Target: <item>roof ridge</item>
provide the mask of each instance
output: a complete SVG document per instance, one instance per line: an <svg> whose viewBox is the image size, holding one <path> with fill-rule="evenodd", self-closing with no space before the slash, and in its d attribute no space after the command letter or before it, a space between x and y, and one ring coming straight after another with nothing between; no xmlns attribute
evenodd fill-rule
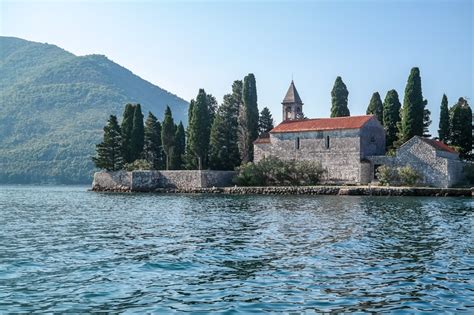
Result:
<svg viewBox="0 0 474 315"><path fill-rule="evenodd" d="M272 129L271 133L286 132L312 131L325 130L359 129L360 129L374 117L373 115L361 115L359 116L336 117L330 118L319 118L283 121L282 122L273 129Z"/></svg>

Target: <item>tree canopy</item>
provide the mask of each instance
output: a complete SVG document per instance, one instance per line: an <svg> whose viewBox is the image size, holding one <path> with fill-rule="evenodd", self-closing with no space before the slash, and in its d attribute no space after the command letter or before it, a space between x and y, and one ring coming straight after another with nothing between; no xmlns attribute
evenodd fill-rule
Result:
<svg viewBox="0 0 474 315"><path fill-rule="evenodd" d="M274 123L272 115L268 107L264 107L260 113L259 122L259 135L261 135L267 133L274 128Z"/></svg>
<svg viewBox="0 0 474 315"><path fill-rule="evenodd" d="M96 167L110 171L116 171L122 169L124 164L122 146L122 137L121 132L116 116L111 115L106 126L104 128L104 132L103 141L97 145L97 156L92 158L94 163L95 163Z"/></svg>
<svg viewBox="0 0 474 315"><path fill-rule="evenodd" d="M401 121L399 125L398 145L402 144L410 139L414 136L423 136L429 115L425 110L426 100L423 99L422 92L420 72L418 67L412 68L406 84L403 106L401 113Z"/></svg>
<svg viewBox="0 0 474 315"><path fill-rule="evenodd" d="M378 119L381 124L384 124L383 117L383 105L381 100L380 95L378 92L374 92L369 103L366 113L368 115L373 115Z"/></svg>
<svg viewBox="0 0 474 315"><path fill-rule="evenodd" d="M447 97L444 93L442 99L441 103L440 112L439 128L438 130L439 140L445 143L449 142L449 112L448 101Z"/></svg>
<svg viewBox="0 0 474 315"><path fill-rule="evenodd" d="M175 144L175 124L172 115L171 109L167 106L165 113L163 122L162 127L162 131L161 135L162 143L166 158L166 169L169 170L171 165L170 166L172 152Z"/></svg>
<svg viewBox="0 0 474 315"><path fill-rule="evenodd" d="M161 131L162 129L161 124L155 116L149 111L145 124L144 131L144 157L151 165L152 169L159 170L164 168L164 155L161 138Z"/></svg>
<svg viewBox="0 0 474 315"><path fill-rule="evenodd" d="M339 75L335 81L331 94L332 105L331 110L331 117L339 117L350 116L350 112L348 108L348 95L349 93L346 86L342 80L342 79Z"/></svg>
<svg viewBox="0 0 474 315"><path fill-rule="evenodd" d="M388 150L392 150L394 148L394 144L397 139L398 126L400 119L400 110L401 106L398 94L396 90L393 89L387 92L383 105L383 123L386 134L386 146Z"/></svg>

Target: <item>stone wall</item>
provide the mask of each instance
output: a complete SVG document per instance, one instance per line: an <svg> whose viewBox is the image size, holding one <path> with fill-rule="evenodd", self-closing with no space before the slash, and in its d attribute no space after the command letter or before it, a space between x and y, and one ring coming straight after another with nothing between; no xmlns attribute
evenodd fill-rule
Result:
<svg viewBox="0 0 474 315"><path fill-rule="evenodd" d="M100 172L95 172L92 185L92 189L98 191L130 191L132 186L132 173L123 171L111 172L102 171Z"/></svg>
<svg viewBox="0 0 474 315"><path fill-rule="evenodd" d="M383 127L377 119L370 119L360 130L360 151L362 159L368 156L379 155L384 155L386 150L386 143L385 132Z"/></svg>
<svg viewBox="0 0 474 315"><path fill-rule="evenodd" d="M112 172L106 172L104 171L95 173L92 188L95 191L140 191L147 192L162 188L190 189L193 188L224 187L233 185L233 179L237 173L233 171L211 171L207 170L201 171L196 170L190 171L138 171L128 172L124 171Z"/></svg>

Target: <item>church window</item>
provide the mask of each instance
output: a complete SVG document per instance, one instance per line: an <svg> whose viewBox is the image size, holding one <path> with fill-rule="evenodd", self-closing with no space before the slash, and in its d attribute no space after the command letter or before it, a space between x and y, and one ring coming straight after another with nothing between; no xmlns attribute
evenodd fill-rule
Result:
<svg viewBox="0 0 474 315"><path fill-rule="evenodd" d="M300 149L300 139L298 136L295 141L295 149L298 150Z"/></svg>
<svg viewBox="0 0 474 315"><path fill-rule="evenodd" d="M326 136L325 147L327 149L331 148L330 147L330 140L329 136Z"/></svg>

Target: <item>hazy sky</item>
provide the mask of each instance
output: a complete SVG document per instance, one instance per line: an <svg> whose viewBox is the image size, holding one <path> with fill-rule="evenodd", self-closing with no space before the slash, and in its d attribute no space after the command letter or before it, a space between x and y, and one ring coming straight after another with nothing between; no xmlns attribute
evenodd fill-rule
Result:
<svg viewBox="0 0 474 315"><path fill-rule="evenodd" d="M460 96L473 97L473 4L470 0L422 1L262 1L188 2L164 1L89 1L11 2L0 0L0 34L55 44L77 55L103 54L147 80L188 100L194 97L201 86L221 100L224 94L229 93L233 80L243 78L248 72L254 72L257 80L259 107L269 106L277 123L281 120L281 102L293 75L296 86L305 104L303 108L307 117L328 116L330 111L330 92L336 76L341 75L349 90L349 107L352 115L364 114L372 92L379 91L383 99L388 89L396 88L402 101L405 84L411 67L418 66L421 70L423 93L433 114L432 131L437 130L439 107L443 92L447 94L451 106Z"/></svg>

